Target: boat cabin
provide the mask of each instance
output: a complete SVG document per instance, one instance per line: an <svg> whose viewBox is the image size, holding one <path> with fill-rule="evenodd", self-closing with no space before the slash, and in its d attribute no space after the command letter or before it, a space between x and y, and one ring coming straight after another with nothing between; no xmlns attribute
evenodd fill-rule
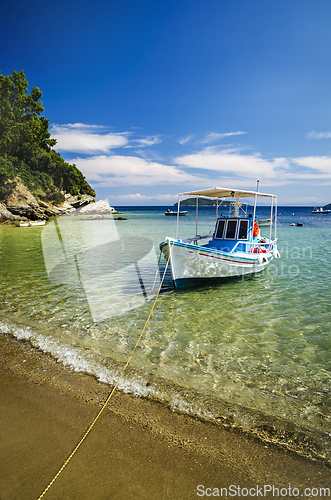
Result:
<svg viewBox="0 0 331 500"><path fill-rule="evenodd" d="M222 217L217 219L214 233L212 239L203 247L230 252L236 245L236 251L242 251L247 252L249 245L245 244L253 242L252 241L253 220L251 216L243 218L241 217ZM257 236L253 236L253 241L257 240Z"/></svg>

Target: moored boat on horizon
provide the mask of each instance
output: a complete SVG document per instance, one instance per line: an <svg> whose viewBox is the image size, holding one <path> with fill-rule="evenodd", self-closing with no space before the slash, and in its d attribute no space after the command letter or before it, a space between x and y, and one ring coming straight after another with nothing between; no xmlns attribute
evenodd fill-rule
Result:
<svg viewBox="0 0 331 500"><path fill-rule="evenodd" d="M323 207L317 208L319 207L315 207L313 211L312 212L312 213L317 214L327 214L331 212L331 210L329 209L323 209Z"/></svg>
<svg viewBox="0 0 331 500"><path fill-rule="evenodd" d="M176 211L171 211L169 208L165 213L166 216L177 216L177 215L181 216L185 216L187 213L187 211L179 211L179 213Z"/></svg>

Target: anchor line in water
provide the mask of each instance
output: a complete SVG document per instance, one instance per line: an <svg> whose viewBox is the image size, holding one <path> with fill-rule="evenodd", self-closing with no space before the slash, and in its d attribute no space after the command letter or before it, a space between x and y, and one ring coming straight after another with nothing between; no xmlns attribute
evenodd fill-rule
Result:
<svg viewBox="0 0 331 500"><path fill-rule="evenodd" d="M38 500L41 500L60 475L71 460L82 444L92 430L106 408L108 404L116 390L123 375L130 362L137 347L144 333L152 314L159 296L169 263L171 252L171 248L170 248L168 257L163 275L157 292L151 309L148 316L144 326L129 357L119 376L117 381L115 385L105 401L102 407L72 452L63 464L62 466L48 485L42 493L38 498ZM157 269L156 274L160 271ZM161 253L160 256L161 259Z"/></svg>
<svg viewBox="0 0 331 500"><path fill-rule="evenodd" d="M162 252L160 249L160 253L157 266L157 270L155 276L153 284L151 291L152 292L153 292L157 277L159 270L160 261L162 256ZM163 282L165 275L166 270L165 272L164 270L164 276L163 274L162 282ZM169 259L168 259L166 268L168 265Z"/></svg>

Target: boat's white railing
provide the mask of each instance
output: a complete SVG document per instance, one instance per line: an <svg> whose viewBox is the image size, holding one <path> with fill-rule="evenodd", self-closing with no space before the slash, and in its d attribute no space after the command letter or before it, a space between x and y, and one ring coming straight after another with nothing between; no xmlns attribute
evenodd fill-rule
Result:
<svg viewBox="0 0 331 500"><path fill-rule="evenodd" d="M245 240L238 240L234 247L229 253L234 253L237 249L239 245L246 245L246 247L250 248L250 252L254 252L254 249L263 248L274 247L277 243L278 238L271 240L266 239L262 237L262 241L258 241L252 242ZM189 243L193 242L196 245L199 240L206 239L211 239L214 235L214 231L204 235L196 235L192 237L185 238L180 240L181 243Z"/></svg>
<svg viewBox="0 0 331 500"><path fill-rule="evenodd" d="M243 240L239 240L235 245L231 251L228 253L234 253L237 249L237 247L241 244L245 245L250 248L250 252L253 252L255 248L256 249L263 249L261 248L268 249L266 248L272 249L277 243L278 238L277 238L273 240L267 240L263 238L264 241L251 242Z"/></svg>

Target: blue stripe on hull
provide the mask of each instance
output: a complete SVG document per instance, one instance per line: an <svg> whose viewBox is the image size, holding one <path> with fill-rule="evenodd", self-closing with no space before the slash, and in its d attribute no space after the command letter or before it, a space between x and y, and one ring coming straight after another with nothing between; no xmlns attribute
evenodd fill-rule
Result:
<svg viewBox="0 0 331 500"><path fill-rule="evenodd" d="M235 280L242 280L252 276L257 273L255 272L241 276L237 276L210 278L187 278L177 279L173 281L174 285L176 289L187 288L197 286L210 285L223 283Z"/></svg>

